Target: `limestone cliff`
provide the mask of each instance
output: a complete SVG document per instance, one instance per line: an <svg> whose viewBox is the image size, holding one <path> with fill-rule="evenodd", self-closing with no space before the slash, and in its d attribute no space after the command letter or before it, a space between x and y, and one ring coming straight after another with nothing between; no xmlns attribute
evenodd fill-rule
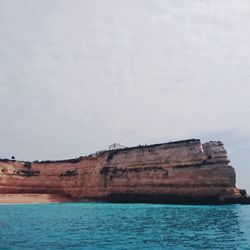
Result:
<svg viewBox="0 0 250 250"><path fill-rule="evenodd" d="M63 194L78 200L89 200L119 202L138 202L171 203L204 204L244 203L246 199L246 191L235 188L235 170L229 163L226 150L221 142L210 142L203 144L197 139L188 140L145 146L141 146L100 152L92 155L75 159L58 161L26 162L7 160L0 160L0 193L31 193L54 194Z"/></svg>

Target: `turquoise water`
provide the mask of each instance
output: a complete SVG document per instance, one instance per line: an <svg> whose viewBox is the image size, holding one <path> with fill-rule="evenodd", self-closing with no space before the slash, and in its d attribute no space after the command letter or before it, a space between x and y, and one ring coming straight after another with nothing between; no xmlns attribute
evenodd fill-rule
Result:
<svg viewBox="0 0 250 250"><path fill-rule="evenodd" d="M221 206L197 206L165 205L137 204L116 204L94 203L69 203L65 204L38 204L16 205L0 205L0 249L138 249L241 249L250 249L250 206L239 205Z"/></svg>

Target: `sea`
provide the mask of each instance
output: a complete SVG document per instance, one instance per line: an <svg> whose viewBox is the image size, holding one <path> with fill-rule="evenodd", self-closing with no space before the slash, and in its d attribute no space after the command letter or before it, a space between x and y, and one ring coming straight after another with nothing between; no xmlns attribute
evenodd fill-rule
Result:
<svg viewBox="0 0 250 250"><path fill-rule="evenodd" d="M54 249L132 249L171 249L175 250L182 249L225 249L229 250L238 249L250 249L250 206L246 205L207 206L136 204L87 203L52 203L50 204L10 204L0 205L0 249Z"/></svg>

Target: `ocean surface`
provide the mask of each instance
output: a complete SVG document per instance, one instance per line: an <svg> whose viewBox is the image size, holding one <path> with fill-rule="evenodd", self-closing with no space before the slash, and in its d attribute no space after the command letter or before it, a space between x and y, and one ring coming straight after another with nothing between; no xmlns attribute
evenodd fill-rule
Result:
<svg viewBox="0 0 250 250"><path fill-rule="evenodd" d="M155 205L149 204L116 204L94 203L63 203L61 204L33 204L11 205L0 205L0 249L137 249L200 249L250 249L250 206L244 205L212 206Z"/></svg>

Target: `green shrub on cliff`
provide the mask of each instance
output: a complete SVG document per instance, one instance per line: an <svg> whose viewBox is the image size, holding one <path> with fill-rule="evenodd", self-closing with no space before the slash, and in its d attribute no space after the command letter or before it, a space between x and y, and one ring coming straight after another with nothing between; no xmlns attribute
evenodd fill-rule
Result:
<svg viewBox="0 0 250 250"><path fill-rule="evenodd" d="M24 162L24 163L23 167L29 169L31 169L32 165L31 162Z"/></svg>

